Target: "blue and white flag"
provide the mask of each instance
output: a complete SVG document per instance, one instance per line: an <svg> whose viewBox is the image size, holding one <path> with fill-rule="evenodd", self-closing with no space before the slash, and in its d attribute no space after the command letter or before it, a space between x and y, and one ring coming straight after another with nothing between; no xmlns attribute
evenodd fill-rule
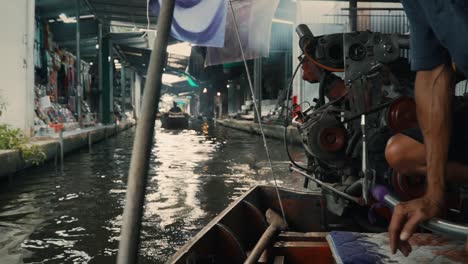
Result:
<svg viewBox="0 0 468 264"><path fill-rule="evenodd" d="M171 31L171 35L178 40L184 41L202 46L215 47L224 47L226 26L227 4L227 0L176 0ZM158 16L162 0L150 0L150 9L153 14Z"/></svg>

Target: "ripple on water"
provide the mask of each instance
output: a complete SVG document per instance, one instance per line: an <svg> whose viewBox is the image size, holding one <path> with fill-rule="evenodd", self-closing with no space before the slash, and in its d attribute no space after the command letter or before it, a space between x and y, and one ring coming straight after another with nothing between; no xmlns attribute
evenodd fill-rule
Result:
<svg viewBox="0 0 468 264"><path fill-rule="evenodd" d="M126 191L126 178L129 168L134 131L132 130L93 146L91 153L84 149L77 154L66 157L64 174L57 174L53 164L27 171L25 175L16 180L12 188L3 187L0 192L0 263L115 263L122 220L122 215ZM151 152L149 176L142 232L141 263L162 263L231 202L257 183L265 184L271 182L270 173L261 142L257 136L199 123L194 130L174 131L158 130L156 134L156 144ZM282 141L269 141L273 160L278 161L274 167L283 184L296 184L297 180L290 180L284 177L287 173L286 157L282 153Z"/></svg>

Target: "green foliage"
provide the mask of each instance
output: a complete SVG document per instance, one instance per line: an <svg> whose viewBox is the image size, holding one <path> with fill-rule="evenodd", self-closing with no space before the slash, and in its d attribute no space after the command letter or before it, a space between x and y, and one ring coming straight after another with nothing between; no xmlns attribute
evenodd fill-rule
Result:
<svg viewBox="0 0 468 264"><path fill-rule="evenodd" d="M28 145L28 139L22 134L21 130L12 128L5 124L0 124L0 149L15 149L20 151L24 160L27 162L30 162L35 165L38 165L46 159L46 154L42 151L40 147L36 145Z"/></svg>

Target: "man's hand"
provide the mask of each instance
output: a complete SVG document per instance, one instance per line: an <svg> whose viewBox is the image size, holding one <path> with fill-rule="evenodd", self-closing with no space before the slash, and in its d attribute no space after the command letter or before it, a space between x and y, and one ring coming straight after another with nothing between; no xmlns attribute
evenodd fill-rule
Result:
<svg viewBox="0 0 468 264"><path fill-rule="evenodd" d="M421 198L398 204L394 209L389 229L390 245L392 253L395 254L398 248L407 257L411 251L411 247L407 241L413 234L420 223L439 215L442 213L443 197L436 195L431 195L427 194Z"/></svg>

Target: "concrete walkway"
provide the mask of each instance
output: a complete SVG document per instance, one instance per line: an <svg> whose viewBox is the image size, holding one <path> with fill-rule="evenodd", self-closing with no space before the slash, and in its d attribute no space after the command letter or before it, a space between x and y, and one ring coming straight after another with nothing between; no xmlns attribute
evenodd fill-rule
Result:
<svg viewBox="0 0 468 264"><path fill-rule="evenodd" d="M63 133L63 149L64 155L83 147L88 146L90 142L95 143L105 139L129 128L135 125L135 121L124 121L117 125L105 125L87 128ZM5 177L32 166L33 164L24 161L21 156L20 152L17 150L0 150L0 164L2 164L0 171L0 178ZM30 144L39 145L46 155L46 160L50 160L55 159L56 155L60 159L60 139L58 134L52 137L36 137L31 139Z"/></svg>
<svg viewBox="0 0 468 264"><path fill-rule="evenodd" d="M232 119L217 119L216 123L223 126L243 131L250 133L261 134L259 124L252 121ZM283 140L284 136L284 127L280 125L263 124L264 132L267 137L269 137L278 139ZM292 126L288 126L287 137L290 143L302 144L301 137L297 129Z"/></svg>

